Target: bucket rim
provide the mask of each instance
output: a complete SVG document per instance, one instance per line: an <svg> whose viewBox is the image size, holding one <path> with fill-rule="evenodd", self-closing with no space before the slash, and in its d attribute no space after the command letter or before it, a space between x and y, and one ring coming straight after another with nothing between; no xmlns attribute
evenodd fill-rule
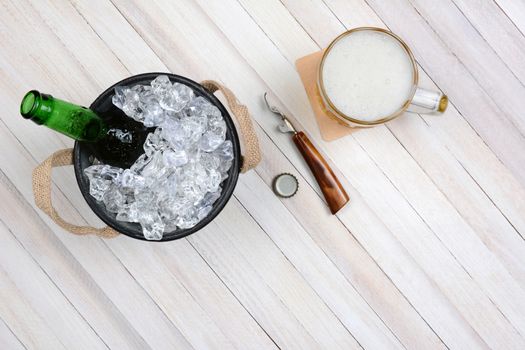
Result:
<svg viewBox="0 0 525 350"><path fill-rule="evenodd" d="M228 173L228 178L221 183L222 190L221 196L214 204L211 212L194 227L187 229L178 229L164 234L162 240L148 240L144 237L140 224L117 221L114 214L107 211L102 203L95 200L89 193L89 181L83 171L89 161L88 148L83 146L83 142L76 141L74 145L73 160L75 175L79 188L90 209L106 224L120 233L132 238L149 242L165 242L183 238L200 230L210 223L224 208L230 199L238 180L241 164L240 142L234 122L228 111L217 97L204 88L201 84L183 76L165 72L151 72L131 76L119 81L108 88L97 97L89 107L96 112L104 105L111 104L111 98L114 94L114 88L118 86L130 86L148 83L159 75L167 75L171 82L183 83L191 88L196 95L205 97L220 110L227 127L226 139L232 141L234 157L232 165Z"/></svg>

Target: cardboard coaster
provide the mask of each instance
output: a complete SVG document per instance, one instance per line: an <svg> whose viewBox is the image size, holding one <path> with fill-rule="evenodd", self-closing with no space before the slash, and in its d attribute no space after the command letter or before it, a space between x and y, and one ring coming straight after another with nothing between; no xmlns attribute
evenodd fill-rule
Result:
<svg viewBox="0 0 525 350"><path fill-rule="evenodd" d="M358 128L351 128L337 120L335 116L323 106L322 100L317 85L317 71L324 51L320 51L303 57L299 59L295 63L316 118L322 138L326 141L332 141L338 139L358 130Z"/></svg>

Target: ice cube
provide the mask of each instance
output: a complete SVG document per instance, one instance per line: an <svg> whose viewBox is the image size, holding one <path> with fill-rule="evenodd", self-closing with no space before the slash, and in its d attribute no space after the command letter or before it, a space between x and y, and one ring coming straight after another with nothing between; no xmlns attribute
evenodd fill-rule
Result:
<svg viewBox="0 0 525 350"><path fill-rule="evenodd" d="M223 177L223 180L227 178L227 173L231 167L233 160L233 146L230 140L227 140L217 148L213 153L215 155L220 159L220 161L218 169L221 173Z"/></svg>
<svg viewBox="0 0 525 350"><path fill-rule="evenodd" d="M206 217L211 211L213 206L209 205L198 209L197 212L197 219L200 221Z"/></svg>
<svg viewBox="0 0 525 350"><path fill-rule="evenodd" d="M169 168L173 168L181 166L187 163L188 159L186 151L182 150L179 151L175 151L168 149L163 152L163 162L165 166Z"/></svg>
<svg viewBox="0 0 525 350"><path fill-rule="evenodd" d="M207 171L207 184L206 188L208 192L213 192L217 191L222 181L222 176L220 172L216 170L212 169Z"/></svg>
<svg viewBox="0 0 525 350"><path fill-rule="evenodd" d="M100 164L98 165L92 165L84 169L84 172L89 179L93 179L95 178L109 180L114 182L118 181L123 170L119 168L108 165Z"/></svg>
<svg viewBox="0 0 525 350"><path fill-rule="evenodd" d="M166 110L178 112L182 110L190 101L193 97L193 90L187 86L183 84L178 83L174 83L170 88L162 92L160 96L160 106Z"/></svg>
<svg viewBox="0 0 525 350"><path fill-rule="evenodd" d="M143 176L136 174L132 171L129 169L125 169L122 174L121 177L120 182L122 187L131 188L141 188L145 186L145 180Z"/></svg>
<svg viewBox="0 0 525 350"><path fill-rule="evenodd" d="M211 131L206 131L208 132L204 133L200 139L199 144L199 148L204 151L206 152L210 152L218 148L224 141L224 136L218 135L218 134Z"/></svg>
<svg viewBox="0 0 525 350"><path fill-rule="evenodd" d="M140 97L144 90L144 86L140 85L136 85L131 88L119 87L115 87L115 100L112 99L112 102L118 107L123 110L126 115L140 122L144 121L143 120L143 112L140 101Z"/></svg>
<svg viewBox="0 0 525 350"><path fill-rule="evenodd" d="M206 118L207 119L219 118L222 119L222 115L219 109L215 106L209 101L203 97L200 96L195 98L189 103L185 109L183 114L187 117L197 116Z"/></svg>
<svg viewBox="0 0 525 350"><path fill-rule="evenodd" d="M150 84L154 92L157 96L161 95L171 88L172 85L167 75L158 75Z"/></svg>
<svg viewBox="0 0 525 350"><path fill-rule="evenodd" d="M197 205L197 207L201 207L205 206L212 205L219 199L221 195L222 189L219 187L217 191L213 192L208 192L203 198Z"/></svg>
<svg viewBox="0 0 525 350"><path fill-rule="evenodd" d="M174 122L164 123L162 129L162 137L167 140L172 148L176 150L183 150L187 147L189 136L187 131L180 122Z"/></svg>
<svg viewBox="0 0 525 350"><path fill-rule="evenodd" d="M138 223L139 221L139 212L137 208L137 204L136 203L132 203L131 205L126 206L121 209L116 216L116 219L120 221L129 222L134 222Z"/></svg>
<svg viewBox="0 0 525 350"><path fill-rule="evenodd" d="M107 189L103 195L103 201L105 205L106 210L113 213L117 213L122 210L125 203L124 196L119 190L117 186L113 184Z"/></svg>
<svg viewBox="0 0 525 350"><path fill-rule="evenodd" d="M234 156L233 155L233 146L231 140L227 140L217 148L213 153L218 156L221 161L229 161L233 160Z"/></svg>
<svg viewBox="0 0 525 350"><path fill-rule="evenodd" d="M141 174L143 170L149 163L152 159L152 157L146 154L142 154L135 162L130 168L131 171L136 174Z"/></svg>
<svg viewBox="0 0 525 350"><path fill-rule="evenodd" d="M104 194L111 184L111 180L108 180L94 177L90 179L89 186L90 195L94 197L97 201L102 201Z"/></svg>
<svg viewBox="0 0 525 350"><path fill-rule="evenodd" d="M112 103L117 107L122 110L126 100L126 95L130 89L127 87L118 86L114 88L115 92L115 93L112 97Z"/></svg>
<svg viewBox="0 0 525 350"><path fill-rule="evenodd" d="M150 162L143 168L141 174L146 180L148 183L148 180L157 179L161 177L169 171L164 164L163 158L161 152L155 152L152 156Z"/></svg>
<svg viewBox="0 0 525 350"><path fill-rule="evenodd" d="M163 223L161 218L159 214L155 211L142 211L139 215L139 223L141 224L144 237L148 240L161 240L163 236L165 224Z"/></svg>
<svg viewBox="0 0 525 350"><path fill-rule="evenodd" d="M179 216L175 221L175 223L179 228L184 229L188 229L193 227L200 221L198 217L195 215L188 215L186 216Z"/></svg>
<svg viewBox="0 0 525 350"><path fill-rule="evenodd" d="M162 130L161 128L157 128L154 132L148 134L148 135L143 146L146 156L152 156L155 151L161 150L165 149L168 145L168 142L161 136L162 134Z"/></svg>
<svg viewBox="0 0 525 350"><path fill-rule="evenodd" d="M143 188L141 189L135 189L135 202L137 206L137 210L140 211L151 210L156 203L157 195L156 193L149 188Z"/></svg>
<svg viewBox="0 0 525 350"><path fill-rule="evenodd" d="M116 128L112 128L108 130L107 134L113 136L123 143L131 143L133 139L132 135L129 131Z"/></svg>
<svg viewBox="0 0 525 350"><path fill-rule="evenodd" d="M131 87L117 87L112 98L114 105L123 110L125 114L149 127L157 127L155 131L148 135L143 146L145 153L138 158L130 168L125 170L100 164L88 168L84 171L90 180L90 193L98 200L103 200L106 210L117 213L117 220L140 223L145 239L162 240L163 233L193 227L210 214L215 202L221 197L221 182L226 178L233 162L233 145L226 137L226 124L219 109L207 99L201 96L195 97L191 88L183 84L171 82L167 75L160 75L147 86L139 85ZM111 131L125 143L128 136L117 131Z"/></svg>
<svg viewBox="0 0 525 350"><path fill-rule="evenodd" d="M164 110L160 106L156 101L152 103L143 105L143 124L147 127L151 127L158 126L162 124L166 118L166 114Z"/></svg>
<svg viewBox="0 0 525 350"><path fill-rule="evenodd" d="M219 168L221 160L220 160L219 156L213 153L202 152L198 160L206 170L217 169Z"/></svg>

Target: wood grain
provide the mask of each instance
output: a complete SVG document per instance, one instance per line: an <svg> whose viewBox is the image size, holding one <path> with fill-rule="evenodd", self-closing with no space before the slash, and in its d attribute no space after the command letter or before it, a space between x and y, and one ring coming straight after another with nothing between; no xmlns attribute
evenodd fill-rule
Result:
<svg viewBox="0 0 525 350"><path fill-rule="evenodd" d="M525 6L519 1L448 0L440 2L421 0L316 0L132 1L114 0L25 0L0 2L0 147L0 348L5 349L362 349L485 349L525 349L525 120L522 112L525 105ZM198 80L217 79L233 90L252 113L264 156L259 168L240 177L234 196L220 215L205 229L183 240L157 246L123 237L107 241L94 237L76 237L63 232L33 205L30 174L33 167L55 150L72 145L67 138L23 121L18 114L19 99L32 87L80 104L88 104L104 89L126 76L151 71L169 71ZM362 131L333 142L323 141L294 65L295 59L324 48L337 34L363 24L392 29L410 45L420 66L421 86L444 91L450 98L449 110L442 116L406 115L384 126ZM323 199L323 191L291 139L275 130L275 120L260 99L265 90L273 94L299 129L304 130L332 167L353 201L332 216ZM54 171L53 201L66 218L79 224L102 225L83 200L70 167ZM271 191L272 178L285 171L298 176L300 191L290 199L278 199Z"/></svg>

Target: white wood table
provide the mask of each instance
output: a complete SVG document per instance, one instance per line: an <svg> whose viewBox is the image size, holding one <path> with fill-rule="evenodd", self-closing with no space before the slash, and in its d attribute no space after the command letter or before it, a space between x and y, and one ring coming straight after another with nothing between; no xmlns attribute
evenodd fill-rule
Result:
<svg viewBox="0 0 525 350"><path fill-rule="evenodd" d="M438 349L525 349L525 3L520 0L310 0L179 0L175 1L105 0L0 0L0 296L0 349L354 349ZM208 227L185 239L163 244L147 243L124 237L106 240L91 236L76 237L55 226L33 203L30 171L53 151L73 145L69 139L22 119L17 111L23 93L34 88L86 106L104 89L129 75L155 71L168 71L198 80L215 79L230 87L252 111L264 156L256 170L240 176L235 193L223 212ZM389 28L407 41L419 62L422 86L440 89L450 97L450 107L443 116L406 115L378 128L363 130L331 143L322 140L294 63L296 59L323 48L343 30L365 25ZM330 215L316 182L288 136L276 131L276 118L261 104L264 91L272 92L332 163L352 201L335 216ZM54 200L58 210L74 223L102 225L80 195L71 166L54 171ZM300 190L292 199L280 199L271 192L272 177L284 171L299 176Z"/></svg>

